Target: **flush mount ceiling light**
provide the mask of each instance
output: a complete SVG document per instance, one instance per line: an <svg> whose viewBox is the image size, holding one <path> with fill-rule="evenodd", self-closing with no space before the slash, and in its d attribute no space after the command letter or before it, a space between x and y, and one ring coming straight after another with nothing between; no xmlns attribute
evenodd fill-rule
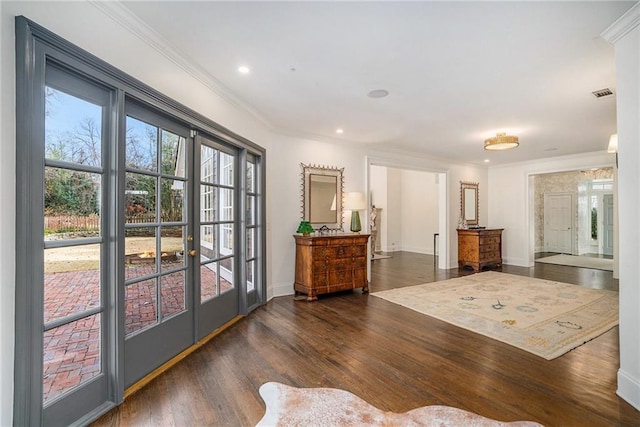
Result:
<svg viewBox="0 0 640 427"><path fill-rule="evenodd" d="M241 66L238 68L238 72L242 74L249 74L250 72L250 71L249 67L245 66Z"/></svg>
<svg viewBox="0 0 640 427"><path fill-rule="evenodd" d="M506 150L515 148L519 146L519 138L516 136L506 135L506 133L497 133L495 137L492 137L485 140L484 145L484 150L495 151Z"/></svg>

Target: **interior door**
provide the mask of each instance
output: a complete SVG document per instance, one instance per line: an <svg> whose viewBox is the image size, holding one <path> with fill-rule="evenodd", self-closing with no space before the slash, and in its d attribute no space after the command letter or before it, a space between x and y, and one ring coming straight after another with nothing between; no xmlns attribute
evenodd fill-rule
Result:
<svg viewBox="0 0 640 427"><path fill-rule="evenodd" d="M237 249L239 245L238 235L240 231L236 219L238 215L238 156L236 151L217 142L213 139L198 135L195 141L194 168L198 183L194 186L196 214L194 220L195 225L193 254L195 263L198 322L197 335L199 340L239 314L238 287L240 272L237 265L238 259Z"/></svg>
<svg viewBox="0 0 640 427"><path fill-rule="evenodd" d="M192 198L189 193L191 166L190 129L130 100L126 105L126 133L124 193L124 331L125 335L124 356L125 387L129 386L194 343L193 263L187 255L187 243L194 230L188 219L192 216Z"/></svg>
<svg viewBox="0 0 640 427"><path fill-rule="evenodd" d="M572 194L566 193L559 193L557 194L545 194L544 199L544 241L545 251L573 254L573 198Z"/></svg>
<svg viewBox="0 0 640 427"><path fill-rule="evenodd" d="M613 194L605 194L603 197L603 253L605 255L613 255L614 239L614 224L613 203Z"/></svg>

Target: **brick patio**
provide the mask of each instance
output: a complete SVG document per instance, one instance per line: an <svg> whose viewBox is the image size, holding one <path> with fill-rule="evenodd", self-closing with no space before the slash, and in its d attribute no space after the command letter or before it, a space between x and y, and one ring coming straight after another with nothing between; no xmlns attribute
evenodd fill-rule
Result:
<svg viewBox="0 0 640 427"><path fill-rule="evenodd" d="M44 333L43 346L43 401L46 403L74 387L100 374L101 370L100 349L100 314L97 314L57 327ZM100 306L99 270L86 270L53 273L45 275L45 290L44 323ZM156 302L156 281L152 279L127 286L125 293L125 331L128 335L157 323ZM161 278L161 306L162 320L184 310L184 271L167 274ZM216 273L207 267L201 266L201 300L204 301L217 296L216 281ZM155 264L128 266L125 274L127 278L139 277L155 272ZM162 262L162 270L166 271L181 266L181 261ZM233 288L230 282L220 278L221 294Z"/></svg>

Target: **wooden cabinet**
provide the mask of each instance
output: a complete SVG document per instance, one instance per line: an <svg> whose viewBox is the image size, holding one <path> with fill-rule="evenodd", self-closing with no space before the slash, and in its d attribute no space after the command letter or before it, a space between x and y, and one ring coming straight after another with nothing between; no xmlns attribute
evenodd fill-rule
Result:
<svg viewBox="0 0 640 427"><path fill-rule="evenodd" d="M296 258L294 290L298 293L306 294L308 301L318 300L316 295L362 287L363 293L368 291L367 268L367 247L369 234L341 234L303 236L299 235L294 235L296 243Z"/></svg>
<svg viewBox="0 0 640 427"><path fill-rule="evenodd" d="M478 271L487 266L502 266L502 242L501 238L503 229L467 229L469 230L458 229L458 262L459 268L469 266Z"/></svg>

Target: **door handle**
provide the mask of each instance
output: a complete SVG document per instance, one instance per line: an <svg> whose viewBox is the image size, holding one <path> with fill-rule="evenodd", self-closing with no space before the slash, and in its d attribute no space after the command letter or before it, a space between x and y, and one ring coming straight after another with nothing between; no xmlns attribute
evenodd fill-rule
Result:
<svg viewBox="0 0 640 427"><path fill-rule="evenodd" d="M192 249L188 251L188 255L192 257L195 257L197 254L197 250L193 249Z"/></svg>

